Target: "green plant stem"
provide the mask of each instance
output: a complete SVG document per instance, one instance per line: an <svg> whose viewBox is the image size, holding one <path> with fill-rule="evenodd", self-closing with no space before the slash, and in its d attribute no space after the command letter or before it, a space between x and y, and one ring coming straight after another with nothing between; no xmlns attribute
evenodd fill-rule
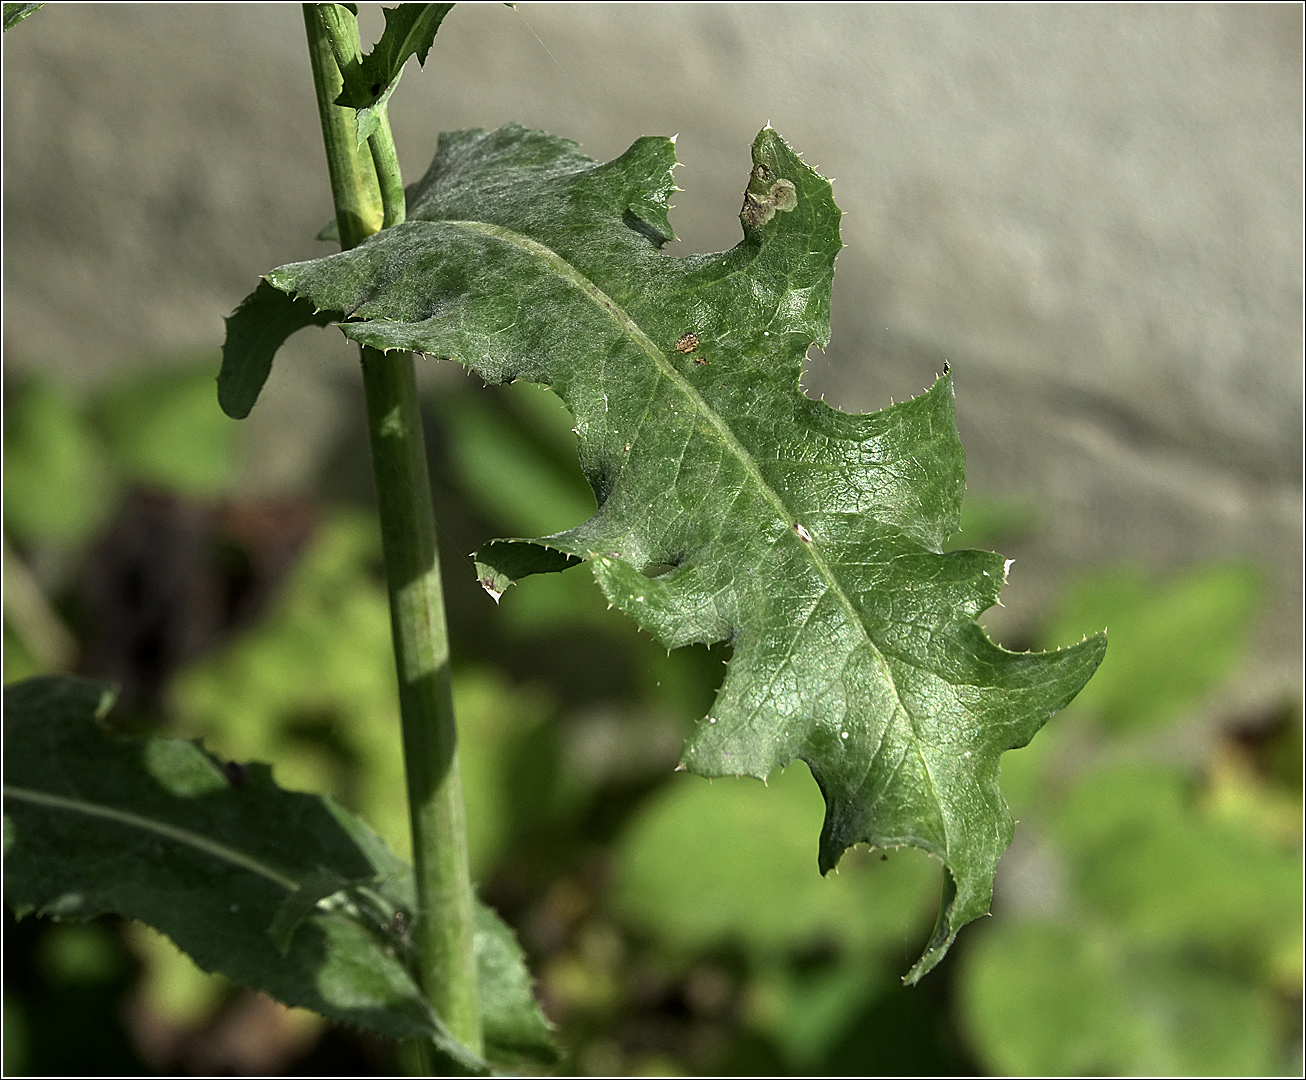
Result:
<svg viewBox="0 0 1306 1080"><path fill-rule="evenodd" d="M404 222L406 214L406 198L400 169L386 109L382 105L379 114L377 130L369 137L368 143L378 180L384 211L383 228L389 228Z"/></svg>
<svg viewBox="0 0 1306 1080"><path fill-rule="evenodd" d="M420 982L429 1002L454 1036L477 1055L483 1050L474 942L474 913L449 667L449 648L433 510L412 353L361 349L361 357L397 671L418 905L412 932ZM395 215L393 201L398 190L398 219L402 221L403 191L388 124L383 124L382 151L362 152L357 144L353 111L331 104L342 86L336 57L357 49L357 23L335 4L325 17L316 5L305 5L305 20L343 247L353 246ZM386 183L379 186L372 155L380 158Z"/></svg>
<svg viewBox="0 0 1306 1080"><path fill-rule="evenodd" d="M304 4L303 8L311 62L328 165L328 169L342 248L351 248L383 227L384 214L381 193L371 155L358 153L355 111L332 104L344 85L336 58L337 48L360 50L356 20L342 6L331 4Z"/></svg>
<svg viewBox="0 0 1306 1080"><path fill-rule="evenodd" d="M397 667L419 911L413 929L423 990L454 1036L479 1055L482 1043L474 948L474 919L463 803L449 672L449 647L428 474L412 353L362 349L362 364Z"/></svg>
<svg viewBox="0 0 1306 1080"><path fill-rule="evenodd" d="M344 5L331 3L313 5L327 35L327 43L335 59L343 82L344 74L351 65L359 63L362 58L362 47L356 17Z"/></svg>
<svg viewBox="0 0 1306 1080"><path fill-rule="evenodd" d="M375 107L377 130L367 139L384 212L381 228L388 228L403 222L406 210L402 179L385 104ZM343 82L343 73L351 66L361 62L362 52L356 18L341 4L321 4L319 8L319 15L325 28L330 48Z"/></svg>

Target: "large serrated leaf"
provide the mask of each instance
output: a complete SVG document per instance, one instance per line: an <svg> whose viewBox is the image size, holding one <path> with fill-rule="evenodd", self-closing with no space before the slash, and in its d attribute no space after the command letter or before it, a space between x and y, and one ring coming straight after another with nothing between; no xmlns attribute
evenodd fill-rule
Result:
<svg viewBox="0 0 1306 1080"><path fill-rule="evenodd" d="M224 766L189 740L113 738L94 722L113 700L105 685L53 675L4 688L5 898L15 910L83 920L110 912L141 920L167 934L200 965L291 1004L398 1039L428 1037L466 1068L482 1073L486 1066L452 1038L422 996L406 964L405 931L414 905L411 873L365 825L327 798L281 790L266 765ZM549 1029L531 994L530 981L511 930L483 904L477 911L477 956L486 1013L488 1054L507 1061L550 1058Z"/></svg>
<svg viewBox="0 0 1306 1080"><path fill-rule="evenodd" d="M576 528L541 539L494 541L477 553L482 584L497 596L516 578L587 561L608 599L670 647L727 640L735 650L722 688L685 749L685 765L702 775L767 775L798 757L808 763L827 801L818 863L827 872L850 844L915 845L938 857L948 870L936 933L908 977L913 982L938 962L962 925L988 911L995 867L1014 830L996 781L1000 754L1023 744L1082 687L1104 655L1104 637L1049 654L1013 654L992 643L973 620L997 600L1006 565L995 553L941 550L957 525L965 473L948 370L923 396L870 415L847 415L806 397L798 386L807 348L828 339L830 292L841 218L829 184L768 127L758 135L742 211L743 241L729 252L669 259L658 250L673 235L667 216L675 148L668 138L643 138L611 163L595 164L568 141L510 125L445 135L427 175L409 192L408 221L338 255L280 268L267 276L271 285L340 316L343 333L362 344L455 358L491 381L528 380L553 387L575 415L581 463L598 500L596 514Z"/></svg>

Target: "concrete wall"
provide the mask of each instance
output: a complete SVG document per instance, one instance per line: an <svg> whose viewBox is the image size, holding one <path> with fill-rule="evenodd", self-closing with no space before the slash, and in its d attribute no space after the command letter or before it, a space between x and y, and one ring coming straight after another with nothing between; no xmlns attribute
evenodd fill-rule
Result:
<svg viewBox="0 0 1306 1080"><path fill-rule="evenodd" d="M442 129L519 121L577 139L594 158L615 156L638 134L679 134L678 252L732 246L752 136L768 120L828 176L846 213L829 353L815 352L805 385L845 409L870 410L920 391L951 360L972 489L988 494L1033 494L1043 511L1040 535L1019 548L999 627L1029 618L1069 572L1119 558L1161 568L1238 555L1265 566L1273 586L1257 664L1248 670L1241 693L1256 700L1297 683L1301 650L1302 220L1302 8L1297 5L1186 6L534 5L462 4L446 21L426 71L410 65L391 109L405 175L419 176ZM4 37L4 335L7 363L40 363L75 381L95 382L122 368L217 347L224 316L270 266L326 252L312 235L332 215L297 5L106 6L53 4ZM342 413L330 380L353 364L347 347L315 331L293 342L251 424L250 488L294 489ZM364 37L382 26L375 8L364 11Z"/></svg>

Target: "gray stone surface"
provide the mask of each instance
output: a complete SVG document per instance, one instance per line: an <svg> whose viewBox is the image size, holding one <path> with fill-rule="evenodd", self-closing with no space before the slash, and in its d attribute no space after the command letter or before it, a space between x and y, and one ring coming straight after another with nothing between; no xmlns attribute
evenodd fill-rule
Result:
<svg viewBox="0 0 1306 1080"><path fill-rule="evenodd" d="M425 169L438 130L518 121L576 138L594 158L613 157L640 133L680 133L676 254L733 245L751 138L768 120L828 176L846 213L829 352L814 351L806 385L845 409L872 409L920 391L951 360L972 489L988 494L1029 494L1042 509L1040 533L1018 549L997 630L1029 620L1068 573L1118 559L1166 569L1231 556L1262 564L1272 585L1256 662L1248 667L1239 693L1250 703L1298 684L1301 646L1302 224L1301 7L1297 5L1044 7L599 5L463 5L449 17L425 72L411 65L391 107L402 163L410 179ZM7 363L40 363L75 381L96 382L123 368L215 348L224 316L266 268L325 251L311 238L331 213L298 6L51 6L4 38L4 335ZM278 491L301 485L341 413L331 382L353 364L348 347L320 332L293 341L250 425L249 487ZM364 33L379 34L380 11L364 10Z"/></svg>

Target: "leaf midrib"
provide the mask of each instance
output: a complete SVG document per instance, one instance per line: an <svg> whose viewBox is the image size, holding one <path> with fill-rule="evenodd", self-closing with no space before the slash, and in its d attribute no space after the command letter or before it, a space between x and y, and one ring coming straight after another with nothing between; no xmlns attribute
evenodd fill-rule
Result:
<svg viewBox="0 0 1306 1080"><path fill-rule="evenodd" d="M387 72L391 73L391 82L398 73L395 69L395 57L403 57L405 63L409 55L416 56L418 49L411 43L420 41L425 29L425 23L431 16L430 9L439 6L435 4L422 4L420 12L399 42L391 55L385 58ZM424 66L425 58L419 58L419 64ZM402 63L398 70L402 70Z"/></svg>
<svg viewBox="0 0 1306 1080"><path fill-rule="evenodd" d="M764 477L752 456L735 435L732 429L678 370L628 313L574 266L549 248L513 230L488 223L465 220L444 220L437 223L465 228L509 243L538 258L591 299L600 308L607 311L623 330L650 358L664 375L711 425L738 459L782 520L786 522L791 540L799 545L813 565L827 588L834 593L880 663L897 696L896 684L883 657L869 635L864 622L821 553L817 549L816 540L804 543L794 530L800 522Z"/></svg>
<svg viewBox="0 0 1306 1080"><path fill-rule="evenodd" d="M66 811L109 820L156 834L224 860L265 878L290 892L296 892L300 886L298 882L256 859L228 846L209 839L201 834L131 812L79 799L5 784L3 790L4 797Z"/></svg>
<svg viewBox="0 0 1306 1080"><path fill-rule="evenodd" d="M911 711L907 708L886 658L871 637L864 621L817 546L819 541L804 542L794 529L800 522L765 478L754 459L728 425L625 310L576 267L551 249L514 230L487 222L459 219L427 219L430 224L462 228L509 244L538 259L585 295L600 309L606 311L622 330L651 360L672 385L678 389L697 413L707 421L740 462L779 518L786 523L791 542L799 545L829 592L833 593L852 623L856 626L915 735L915 750L926 772L943 823L946 845L948 841L947 816L937 790Z"/></svg>
<svg viewBox="0 0 1306 1080"><path fill-rule="evenodd" d="M664 375L708 421L741 462L764 496L773 506L781 520L786 522L791 542L798 544L813 565L826 588L834 594L861 635L893 691L894 697L915 732L915 722L901 695L896 681L886 659L870 636L866 625L817 546L817 541L805 542L794 531L799 521L762 474L752 456L738 439L731 428L677 369L628 313L574 266L551 249L513 230L488 223L466 220L445 220L439 223L460 227L505 241L538 258L609 314L635 343L646 353ZM946 813L917 732L916 752L926 772L943 824L946 846L950 847Z"/></svg>

